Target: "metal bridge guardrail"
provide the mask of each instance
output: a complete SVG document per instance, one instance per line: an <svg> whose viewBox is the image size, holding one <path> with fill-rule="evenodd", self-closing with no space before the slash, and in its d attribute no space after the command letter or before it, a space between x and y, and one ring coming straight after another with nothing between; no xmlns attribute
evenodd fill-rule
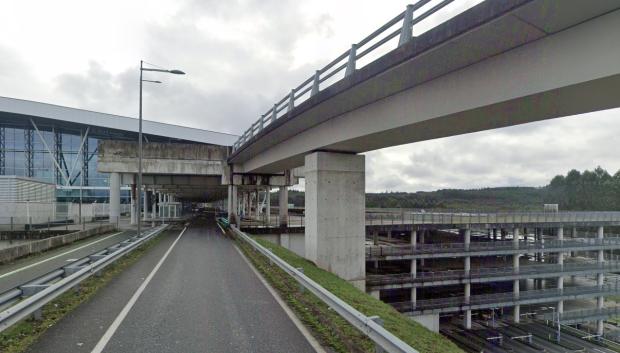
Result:
<svg viewBox="0 0 620 353"><path fill-rule="evenodd" d="M278 119L292 111L294 107L311 97L319 93L321 84L331 79L331 84L322 88L330 87L336 81L336 75L344 71L344 77L348 77L361 67L359 60L371 53L380 54L381 50L390 51L385 44L399 36L397 48L414 39L413 35L413 27L417 24L422 22L455 0L444 0L434 5L428 0L418 0L415 4L407 5L406 10L402 12L365 38L357 43L321 69L315 71L314 75L308 78L276 103L245 131L241 137L233 144L233 151L237 150L268 126L272 124Z"/></svg>
<svg viewBox="0 0 620 353"><path fill-rule="evenodd" d="M398 310L407 312L428 310L455 307L465 307L492 304L497 304L507 302L519 302L527 300L549 298L564 296L583 295L588 294L601 295L612 294L620 292L620 282L616 282L612 284L606 284L600 287L595 286L570 287L559 289L556 288L548 289L523 291L516 295L512 292L506 292L490 294L472 295L467 301L465 296L455 297L417 300L415 304L411 301L405 302L389 303Z"/></svg>
<svg viewBox="0 0 620 353"><path fill-rule="evenodd" d="M499 212L495 213L481 212L460 212L456 211L452 212L422 212L400 211L394 210L386 212L375 210L367 210L366 215L367 225L381 225L404 224L420 225L431 224L449 224L453 225L460 224L520 224L563 223L620 222L620 212L613 211L609 212L586 211L550 212Z"/></svg>
<svg viewBox="0 0 620 353"><path fill-rule="evenodd" d="M418 272L415 276L412 274L400 274L370 275L366 277L366 284L370 286L374 286L411 283L436 282L450 280L456 280L476 278L487 278L521 275L534 275L544 273L548 273L550 277L554 277L559 273L575 271L597 271L610 272L620 270L620 262L614 260L613 262L595 263L570 263L562 264L530 265L520 266L516 268L509 266L472 269L470 271L460 270L453 270L422 272Z"/></svg>
<svg viewBox="0 0 620 353"><path fill-rule="evenodd" d="M596 308L592 309L566 311L560 314L560 322L565 322L569 321L574 322L575 320L584 319L595 317L603 317L620 316L620 306L614 306L600 309ZM548 320L557 320L557 313L546 313L535 316L537 319Z"/></svg>
<svg viewBox="0 0 620 353"><path fill-rule="evenodd" d="M577 211L557 212L502 212L496 213L451 211L431 212L396 210L382 211L371 209L365 212L366 226L422 225L489 225L493 224L510 225L530 225L547 223L568 224L613 223L620 225L620 212ZM260 218L245 218L242 223L244 228L272 226L279 226L279 216L275 214L270 216L270 223L266 219L264 213ZM305 224L304 215L291 213L287 217L287 223L289 227L301 226Z"/></svg>
<svg viewBox="0 0 620 353"><path fill-rule="evenodd" d="M274 263L281 269L291 276L304 287L335 311L348 322L368 337L376 344L388 352L417 353L417 351L385 329L371 318L358 311L299 271L264 247L234 226L229 226L236 235Z"/></svg>
<svg viewBox="0 0 620 353"><path fill-rule="evenodd" d="M150 231L133 241L126 240L120 243L125 243L125 246L116 247L113 251L107 254L93 254L68 266L51 272L44 276L29 282L17 288L4 293L0 297L0 306L5 305L20 298L21 296L31 294L24 291L33 289L32 295L0 312L0 333L16 323L35 313L45 305L94 274L102 270L120 258L167 228L167 225L162 225ZM75 272L65 277L61 278L70 266ZM51 284L45 284L59 278L61 279ZM89 260L93 260L90 264L86 264Z"/></svg>
<svg viewBox="0 0 620 353"><path fill-rule="evenodd" d="M552 251L567 248L583 248L607 246L615 245L620 246L620 237L610 237L605 239L585 238L574 238L563 240L550 240L531 242L518 241L518 243L511 241L473 242L468 244L462 243L449 243L427 244L385 246L366 246L366 253L367 258L373 258L389 256L415 255L419 254L440 253L471 252L516 250L525 252L530 251L545 250Z"/></svg>

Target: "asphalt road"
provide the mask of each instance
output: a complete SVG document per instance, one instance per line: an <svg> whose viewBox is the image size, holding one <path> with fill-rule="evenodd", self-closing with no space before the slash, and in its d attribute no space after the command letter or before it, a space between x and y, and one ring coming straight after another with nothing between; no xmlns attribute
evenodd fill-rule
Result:
<svg viewBox="0 0 620 353"><path fill-rule="evenodd" d="M82 241L45 252L41 254L32 256L18 260L13 263L0 266L0 293L7 291L61 267L65 266L76 260L97 252L124 240L130 237L135 232L129 231L117 232L94 236Z"/></svg>
<svg viewBox="0 0 620 353"><path fill-rule="evenodd" d="M108 353L119 352L263 352L267 353L288 352L314 352L311 346L237 251L232 241L224 237L211 220L208 224L190 226L177 243L111 337L102 351ZM28 352L91 352L137 290L179 235L178 230L162 234L163 239L137 262L114 279L88 302L83 304L44 334L31 348Z"/></svg>

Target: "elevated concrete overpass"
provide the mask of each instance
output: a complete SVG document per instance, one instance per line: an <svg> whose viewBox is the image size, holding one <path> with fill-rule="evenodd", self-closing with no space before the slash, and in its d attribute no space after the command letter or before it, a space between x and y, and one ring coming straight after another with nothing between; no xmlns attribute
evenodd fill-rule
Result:
<svg viewBox="0 0 620 353"><path fill-rule="evenodd" d="M303 166L305 181L305 207L306 211L305 246L307 258L349 280L359 281L364 275L364 213L365 171L364 156L357 154L386 147L619 107L620 72L620 5L617 1L510 0L484 2L413 38L417 23L436 12L441 6L426 10L419 8L429 1L418 2L371 35L361 41L296 88L259 119L233 146L233 151L228 160L232 176L272 175ZM372 41L387 42L399 32L400 36L397 48L361 68L356 67L356 61L379 46ZM234 217L239 210L234 182L232 182L229 213ZM343 70L345 77L330 86L321 88L320 83ZM383 41L379 36L400 21L404 24Z"/></svg>
<svg viewBox="0 0 620 353"><path fill-rule="evenodd" d="M270 124L234 150L229 160L235 165L235 172L252 173L273 173L304 165L306 155L314 151L360 153L397 145L619 107L620 99L615 93L620 86L620 68L617 64L620 54L619 38L620 4L614 0L580 1L536 0L515 0L511 1L487 1L417 37L313 96Z"/></svg>

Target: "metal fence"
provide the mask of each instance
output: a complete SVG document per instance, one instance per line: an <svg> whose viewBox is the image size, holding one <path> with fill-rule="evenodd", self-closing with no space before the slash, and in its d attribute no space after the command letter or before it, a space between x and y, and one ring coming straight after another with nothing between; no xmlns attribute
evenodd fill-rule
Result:
<svg viewBox="0 0 620 353"><path fill-rule="evenodd" d="M402 312L411 312L429 310L448 310L455 308L478 306L499 305L507 302L516 303L547 298L551 301L558 297L570 297L582 295L608 295L620 292L620 282L616 282L599 286L585 286L561 288L546 289L522 291L518 293L507 292L487 294L473 295L468 298L464 296L418 300L415 303L410 301L406 302L390 303L393 307Z"/></svg>
<svg viewBox="0 0 620 353"><path fill-rule="evenodd" d="M366 284L370 286L393 285L412 283L428 283L455 280L466 280L486 278L507 277L508 276L527 276L547 274L551 277L557 276L557 274L566 272L587 271L592 271L592 273L618 271L620 270L620 262L616 261L611 262L597 263L598 262L586 263L546 264L527 265L518 267L501 267L479 268L472 269L468 271L462 270L428 271L422 272L402 274L370 275L366 276Z"/></svg>
<svg viewBox="0 0 620 353"><path fill-rule="evenodd" d="M366 246L366 257L371 258L390 256L414 255L425 254L458 253L480 252L491 251L519 251L519 252L552 250L573 248L577 248L587 250L594 248L611 247L620 246L620 237L608 237L603 239L593 238L573 238L565 240L525 241L513 242L515 241L499 241L460 243L446 243L426 244L406 245L380 246Z"/></svg>
<svg viewBox="0 0 620 353"><path fill-rule="evenodd" d="M390 225L397 224L430 225L434 224L447 225L501 224L518 224L522 225L546 223L568 224L577 223L598 223L603 222L620 223L620 212L611 211L611 212L580 211L570 212L508 212L486 213L458 212L437 212L381 211L373 210L366 212L366 217L367 225Z"/></svg>
<svg viewBox="0 0 620 353"><path fill-rule="evenodd" d="M56 202L19 202L0 202L0 230L20 230L44 227L48 225L71 223L77 224L81 221L90 222L101 218L105 218L109 216L109 204L105 203L91 203L87 204ZM131 205L121 203L120 214L129 214Z"/></svg>
<svg viewBox="0 0 620 353"><path fill-rule="evenodd" d="M415 4L407 6L405 10L344 52L293 89L285 96L277 102L254 123L242 135L233 145L233 151L237 150L265 128L280 118L293 110L293 108L315 95L322 89L330 86L344 77L348 77L358 69L370 62L369 58L373 56L377 58L394 49L394 44L397 48L412 40L414 31L422 33L422 26L415 27L427 19L438 19L435 15L454 0L444 0L439 2L428 0L419 0ZM424 27L425 30L432 29ZM364 61L360 60L366 57Z"/></svg>

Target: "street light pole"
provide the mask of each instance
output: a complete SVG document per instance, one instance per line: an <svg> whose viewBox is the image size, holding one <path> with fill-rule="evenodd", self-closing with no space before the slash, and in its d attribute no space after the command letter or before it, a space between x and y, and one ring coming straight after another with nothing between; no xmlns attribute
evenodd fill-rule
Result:
<svg viewBox="0 0 620 353"><path fill-rule="evenodd" d="M136 209L137 225L137 237L141 236L141 202L142 194L141 190L142 186L142 139L143 141L142 132L142 97L143 75L143 59L140 62L140 71L139 94L139 121L138 144L138 167L137 192L136 202L137 211Z"/></svg>
<svg viewBox="0 0 620 353"><path fill-rule="evenodd" d="M141 215L142 185L142 144L143 140L142 125L142 96L143 82L162 83L159 81L147 80L143 79L143 72L146 71L162 72L181 75L186 74L180 70L171 70L151 68L144 68L144 61L140 60L140 71L139 94L139 119L138 142L138 174L136 190L137 195L136 200L137 201L136 205L137 209L136 213L137 221L137 235L141 236Z"/></svg>

